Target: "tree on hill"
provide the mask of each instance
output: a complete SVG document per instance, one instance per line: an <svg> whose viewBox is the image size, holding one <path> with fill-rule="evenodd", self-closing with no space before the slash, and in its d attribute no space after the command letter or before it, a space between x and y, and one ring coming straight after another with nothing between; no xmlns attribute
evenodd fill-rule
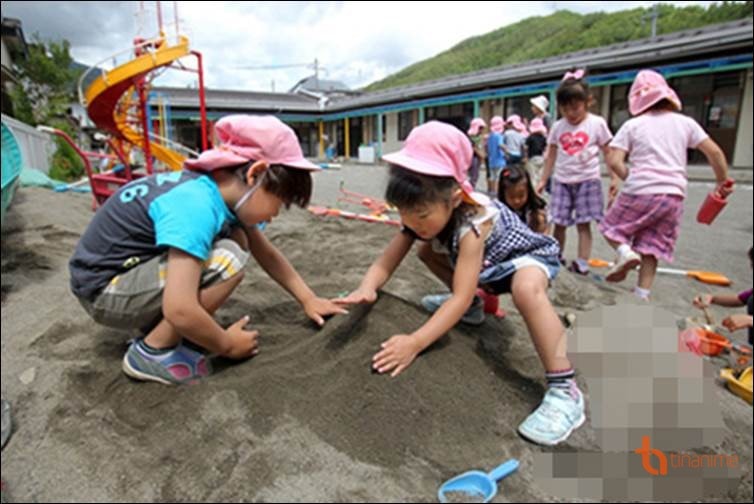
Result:
<svg viewBox="0 0 754 504"><path fill-rule="evenodd" d="M365 91L374 91L536 59L551 57L566 53L649 37L651 28L646 16L651 9L639 8L611 13L600 12L583 15L567 11L560 11L544 17L531 17L483 35L472 37L433 57L413 64L400 71L366 87ZM725 2L713 4L706 8L699 6L678 7L662 4L658 6L657 35L724 22L753 17L752 1L742 2Z"/></svg>

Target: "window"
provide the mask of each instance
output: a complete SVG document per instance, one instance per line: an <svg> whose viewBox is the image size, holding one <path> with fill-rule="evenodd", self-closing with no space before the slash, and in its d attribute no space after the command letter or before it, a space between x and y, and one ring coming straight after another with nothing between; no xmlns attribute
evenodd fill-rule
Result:
<svg viewBox="0 0 754 504"><path fill-rule="evenodd" d="M611 90L611 95L609 117L608 121L611 130L614 134L623 123L629 119L630 115L628 109L628 103L627 96L630 84L614 85Z"/></svg>
<svg viewBox="0 0 754 504"><path fill-rule="evenodd" d="M504 119L511 115L516 114L523 118L532 118L533 114L531 111L531 106L530 99L538 95L528 95L524 96L520 96L510 97L505 99L505 109Z"/></svg>
<svg viewBox="0 0 754 504"><path fill-rule="evenodd" d="M600 86L596 87L594 86L590 86L590 90L592 97L592 104L589 110L592 114L602 115L602 105L603 95L606 91L606 86Z"/></svg>
<svg viewBox="0 0 754 504"><path fill-rule="evenodd" d="M474 107L472 102L462 103L432 107L428 107L425 112L425 116L426 120L438 120L455 126L462 131L466 131L473 116L473 111Z"/></svg>
<svg viewBox="0 0 754 504"><path fill-rule="evenodd" d="M398 114L398 140L403 141L407 138L408 134L415 125L414 121L415 113L414 109L409 111L405 111Z"/></svg>

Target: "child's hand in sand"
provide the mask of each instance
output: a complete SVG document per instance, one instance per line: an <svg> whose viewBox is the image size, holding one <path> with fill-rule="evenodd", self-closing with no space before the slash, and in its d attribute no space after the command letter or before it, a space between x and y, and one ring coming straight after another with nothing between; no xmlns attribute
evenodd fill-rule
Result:
<svg viewBox="0 0 754 504"><path fill-rule="evenodd" d="M381 374L392 370L391 377L395 377L404 370L409 367L421 350L421 348L415 337L408 335L395 335L381 345L382 350L373 357L373 368Z"/></svg>
<svg viewBox="0 0 754 504"><path fill-rule="evenodd" d="M374 303L377 299L377 292L373 289L360 287L345 297L334 299L333 302L340 305L357 304L369 304Z"/></svg>
<svg viewBox="0 0 754 504"><path fill-rule="evenodd" d="M231 345L228 351L222 355L234 359L242 359L252 357L258 353L258 330L248 331L243 328L249 321L249 317L245 316L231 326L227 328L226 332L231 340Z"/></svg>
<svg viewBox="0 0 754 504"><path fill-rule="evenodd" d="M313 297L306 301L303 305L304 310L307 316L320 326L324 325L325 321L324 317L337 314L346 314L349 312L331 301L323 298Z"/></svg>
<svg viewBox="0 0 754 504"><path fill-rule="evenodd" d="M742 329L752 327L753 319L751 315L743 314L736 314L727 317L722 321L722 325L732 332Z"/></svg>

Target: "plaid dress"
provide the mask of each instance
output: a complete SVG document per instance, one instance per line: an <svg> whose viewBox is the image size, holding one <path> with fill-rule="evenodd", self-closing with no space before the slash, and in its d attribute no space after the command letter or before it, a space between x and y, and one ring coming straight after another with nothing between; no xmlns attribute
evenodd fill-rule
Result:
<svg viewBox="0 0 754 504"><path fill-rule="evenodd" d="M534 232L509 208L497 200L492 200L486 208L483 215L476 216L469 221L461 225L452 236L450 247L443 247L450 256L453 264L457 261L461 239L469 232L480 234L479 227L489 220L493 220L492 229L485 242L483 269L526 255L539 256L545 258L558 258L560 251L558 243L554 238ZM435 239L434 248L439 251L442 246Z"/></svg>

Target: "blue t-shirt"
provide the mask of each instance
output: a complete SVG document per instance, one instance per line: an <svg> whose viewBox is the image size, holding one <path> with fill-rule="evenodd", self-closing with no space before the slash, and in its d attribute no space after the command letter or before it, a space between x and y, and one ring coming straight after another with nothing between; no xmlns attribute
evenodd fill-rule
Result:
<svg viewBox="0 0 754 504"><path fill-rule="evenodd" d="M488 167L495 169L505 167L505 161L503 152L501 148L503 141L502 135L492 131L488 136L487 145L488 160L487 158Z"/></svg>
<svg viewBox="0 0 754 504"><path fill-rule="evenodd" d="M171 247L181 250L203 261L208 258L214 241L220 236L225 236L238 221L225 203L214 180L206 175L189 170L158 174L134 180L114 193L97 212L79 242L69 263L71 289L77 297L92 300L116 276L135 266L163 253Z"/></svg>

